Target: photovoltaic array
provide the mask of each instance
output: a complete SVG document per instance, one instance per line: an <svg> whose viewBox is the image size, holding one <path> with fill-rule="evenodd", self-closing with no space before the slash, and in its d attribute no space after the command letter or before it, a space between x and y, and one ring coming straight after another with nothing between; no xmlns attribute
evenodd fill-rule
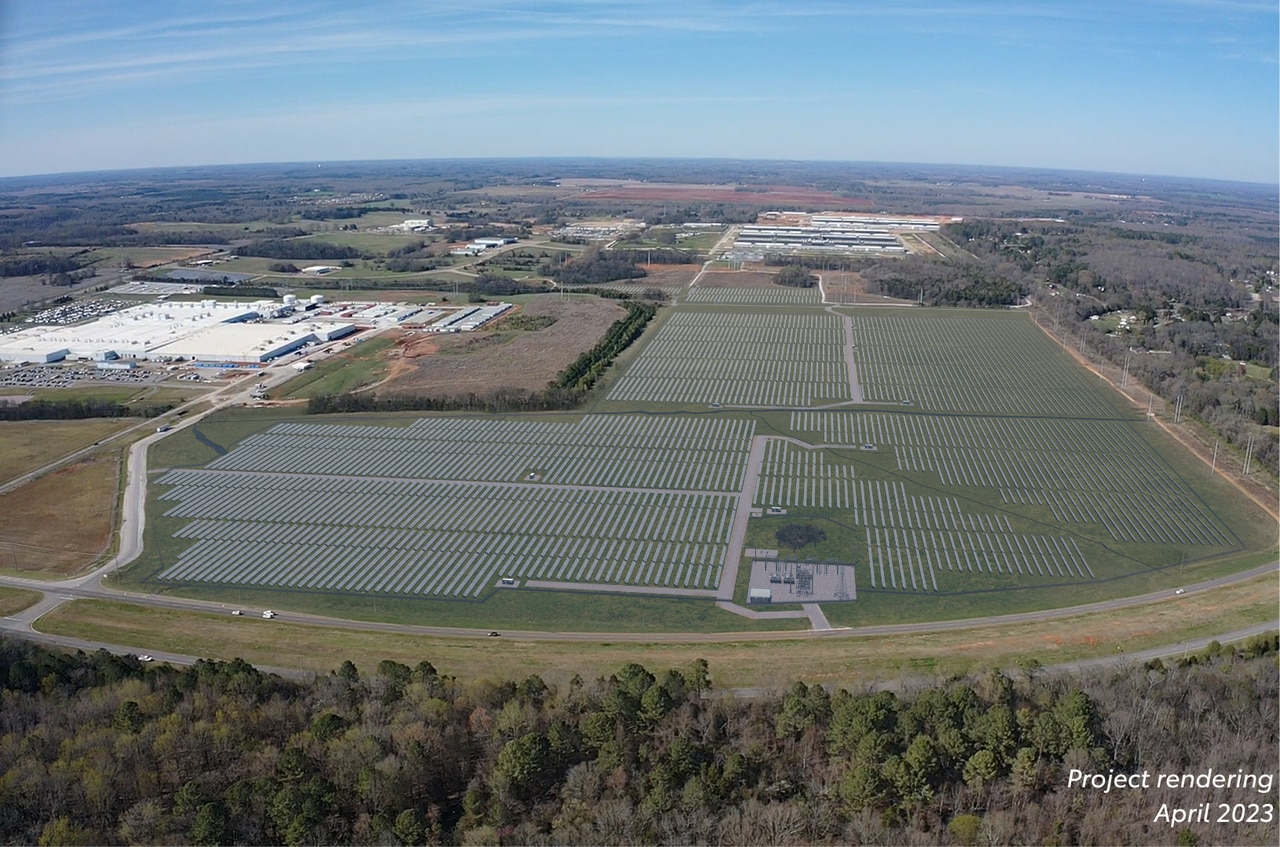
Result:
<svg viewBox="0 0 1280 847"><path fill-rule="evenodd" d="M956 313L940 316L896 313L868 314L858 312L853 320L858 377L867 403L897 403L906 400L924 411L996 415L1046 415L1068 417L1114 417L1117 411L1096 391L1082 371L1058 353L1042 332L1023 316L1004 313L986 314Z"/></svg>
<svg viewBox="0 0 1280 847"><path fill-rule="evenodd" d="M832 411L792 413L791 426L798 432L815 432L822 443L855 446L870 442L893 453L899 471L935 473L944 486L995 488L1005 503L1048 506L1055 520L1064 524L1096 523L1115 541L1232 548L1237 542L1215 514L1137 434L1135 421L959 416Z"/></svg>
<svg viewBox="0 0 1280 847"><path fill-rule="evenodd" d="M696 403L764 407L809 406L819 402L835 402L852 399L847 366L843 357L844 331L840 316L824 313L809 314L694 311L673 314L606 395L608 400L656 403Z"/></svg>
<svg viewBox="0 0 1280 847"><path fill-rule="evenodd" d="M729 419L651 419L639 416L593 416L574 423L451 418L425 419L407 427L285 423L252 437L202 470L170 470L157 484L171 487L160 499L173 503L165 517L192 519L175 536L196 541L158 575L161 580L451 597L475 597L501 577L670 588L715 589L720 577L753 428L751 423Z"/></svg>
<svg viewBox="0 0 1280 847"><path fill-rule="evenodd" d="M682 299L688 303L731 305L821 305L821 292L817 287L807 288L775 286L771 287L735 288L716 286L696 286L689 289Z"/></svg>

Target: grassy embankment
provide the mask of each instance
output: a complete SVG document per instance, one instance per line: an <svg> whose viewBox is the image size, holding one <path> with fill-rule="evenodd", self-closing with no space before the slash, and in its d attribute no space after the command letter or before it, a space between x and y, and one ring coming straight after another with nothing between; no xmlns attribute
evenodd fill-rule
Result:
<svg viewBox="0 0 1280 847"><path fill-rule="evenodd" d="M767 640L658 643L639 641L526 641L507 632L500 638L451 638L339 629L218 614L189 613L101 601L71 601L41 620L41 631L149 650L159 649L224 659L239 657L256 664L326 673L348 658L365 670L385 658L413 665L426 657L443 672L463 678L520 679L534 672L560 685L575 673L587 678L608 673L633 660L652 668L683 667L700 657L708 660L716 687L783 688L796 679L850 687L906 675L931 677L977 672L1033 659L1046 665L1108 656L1226 632L1275 619L1275 574L1235 585L1138 607L1029 624L978 627L953 631L885 636L788 639L784 634Z"/></svg>

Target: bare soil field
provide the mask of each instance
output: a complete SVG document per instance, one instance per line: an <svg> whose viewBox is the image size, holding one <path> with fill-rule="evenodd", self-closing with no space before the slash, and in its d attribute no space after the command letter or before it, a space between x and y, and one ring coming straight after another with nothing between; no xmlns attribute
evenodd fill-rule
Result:
<svg viewBox="0 0 1280 847"><path fill-rule="evenodd" d="M851 209L871 208L873 204L867 199L841 196L828 192L793 186L754 186L749 190L739 190L730 185L633 183L584 192L576 196L584 200L615 200L659 202L699 202L778 207L804 206L809 207Z"/></svg>
<svg viewBox="0 0 1280 847"><path fill-rule="evenodd" d="M750 271L710 271L701 277L698 283L698 287L727 288L767 288L776 287L775 273Z"/></svg>
<svg viewBox="0 0 1280 847"><path fill-rule="evenodd" d="M406 333L397 340L389 375L376 387L379 392L445 397L473 393L482 395L500 388L542 389L557 373L598 342L610 325L625 315L625 309L615 302L599 299L563 301L553 296L534 299L490 330L446 335ZM553 318L551 325L532 331L504 329L510 317Z"/></svg>
<svg viewBox="0 0 1280 847"><path fill-rule="evenodd" d="M633 281L637 284L650 285L657 287L682 287L688 285L701 270L703 266L694 264L686 265L643 264L639 265L646 271L647 277Z"/></svg>
<svg viewBox="0 0 1280 847"><path fill-rule="evenodd" d="M77 573L94 560L105 550L113 531L119 468L118 455L112 454L95 456L48 474L24 486L0 496L0 568L26 575L42 575L54 578Z"/></svg>

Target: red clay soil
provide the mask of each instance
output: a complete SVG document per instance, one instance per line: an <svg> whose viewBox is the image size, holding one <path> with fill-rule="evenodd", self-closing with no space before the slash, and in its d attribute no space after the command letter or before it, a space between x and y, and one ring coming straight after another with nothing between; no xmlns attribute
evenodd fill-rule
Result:
<svg viewBox="0 0 1280 847"><path fill-rule="evenodd" d="M729 272L709 271L699 279L698 287L742 288L768 288L777 287L774 273L746 271L733 271Z"/></svg>
<svg viewBox="0 0 1280 847"><path fill-rule="evenodd" d="M869 209L874 205L870 199L841 196L828 192L794 186L760 186L748 191L726 186L669 184L623 186L584 192L577 196L582 199L616 200L658 202L700 202L758 206L822 208L827 209Z"/></svg>

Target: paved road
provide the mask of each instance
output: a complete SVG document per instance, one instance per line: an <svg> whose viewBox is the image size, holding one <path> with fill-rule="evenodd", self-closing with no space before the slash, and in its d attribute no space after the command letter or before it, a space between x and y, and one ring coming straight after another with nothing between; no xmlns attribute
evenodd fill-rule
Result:
<svg viewBox="0 0 1280 847"><path fill-rule="evenodd" d="M34 627L40 617L67 600L79 598L113 599L146 606L201 612L227 613L231 607L223 603L117 591L102 582L106 575L128 564L141 553L145 519L147 450L151 443L198 422L213 411L248 399L253 381L246 378L201 399L215 401L210 410L181 419L169 433L153 433L130 446L126 487L123 499L119 552L100 568L84 576L66 580L48 581L0 575L0 584L41 591L42 601L24 612L0 621L0 629L53 643L71 643L67 640L37 634ZM786 640L923 633L1052 620L1093 612L1114 610L1173 600L1172 592L1165 590L1135 597L1122 598L1081 606L957 621L885 625L849 628L816 628L808 631L696 633L600 633L521 631L503 633L523 641L555 641L657 643L703 643ZM468 628L415 626L355 621L283 611L280 620L343 629L453 637L482 637L488 631ZM755 488L752 467L758 476L766 437L754 438L739 505L740 516L749 513ZM1273 562L1250 570L1187 586L1186 594L1193 594L1279 570L1280 562ZM730 600L740 555L731 555L717 597ZM286 363L261 371L257 381L280 382L294 374ZM740 554L746 522L736 520L730 546ZM79 642L73 646L103 647L119 650L123 648ZM1261 626L1275 628L1275 622ZM727 585L730 596L723 596Z"/></svg>

